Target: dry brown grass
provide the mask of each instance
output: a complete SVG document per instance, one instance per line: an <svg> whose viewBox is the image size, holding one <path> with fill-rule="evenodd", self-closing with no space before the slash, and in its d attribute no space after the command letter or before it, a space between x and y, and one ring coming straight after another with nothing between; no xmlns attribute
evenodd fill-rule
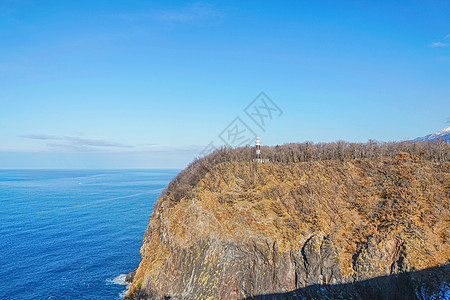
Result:
<svg viewBox="0 0 450 300"><path fill-rule="evenodd" d="M231 161L219 162L201 171L202 178L190 174L190 179L182 178L177 182L189 186L189 192L172 185L171 190L165 193L155 208L147 230L142 251L143 257L130 293L136 290L138 281L157 274L172 247L186 248L199 239L206 238L237 242L260 238L276 240L281 252L297 249L313 234L321 233L332 240L338 250L342 276L350 276L354 271L354 256L369 240L376 243L380 253L384 253L381 261L373 263L385 264L397 260L399 246L406 244L407 251L406 264L417 269L422 269L447 263L450 259L449 228L450 162L446 160L423 159L423 156L400 152L393 156L386 156L355 159L337 159L296 162L254 163L246 161Z"/></svg>

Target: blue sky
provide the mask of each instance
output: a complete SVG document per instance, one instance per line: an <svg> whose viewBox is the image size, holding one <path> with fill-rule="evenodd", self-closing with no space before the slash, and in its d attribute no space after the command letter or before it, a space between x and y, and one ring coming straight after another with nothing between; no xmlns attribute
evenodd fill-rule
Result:
<svg viewBox="0 0 450 300"><path fill-rule="evenodd" d="M272 145L303 141L324 142L340 140L363 142L372 139L383 141L402 140L425 135L444 128L450 114L450 1L314 1L93 1L38 1L2 0L0 4L0 154L0 168L182 168L195 157L212 141L216 147L224 143L218 136L237 117L262 139L262 143ZM283 111L267 121L263 132L243 110L262 91Z"/></svg>

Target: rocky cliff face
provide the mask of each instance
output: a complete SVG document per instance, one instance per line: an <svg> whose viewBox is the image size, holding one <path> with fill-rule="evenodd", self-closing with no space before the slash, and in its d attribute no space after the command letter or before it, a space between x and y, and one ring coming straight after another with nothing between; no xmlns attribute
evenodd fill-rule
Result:
<svg viewBox="0 0 450 300"><path fill-rule="evenodd" d="M425 161L405 153L390 158L338 160L292 163L258 163L233 161L219 163L209 168L193 183L188 194L165 193L152 214L141 249L142 259L127 296L130 299L241 299L254 297L264 299L324 297L362 299L366 297L385 299L423 297L432 293L444 295L450 281L447 264L450 258L449 229L449 208L450 162ZM414 275L415 271L441 266L430 284L430 275ZM397 284L398 274L409 274L404 285ZM380 280L361 285L357 283L387 276L388 280Z"/></svg>

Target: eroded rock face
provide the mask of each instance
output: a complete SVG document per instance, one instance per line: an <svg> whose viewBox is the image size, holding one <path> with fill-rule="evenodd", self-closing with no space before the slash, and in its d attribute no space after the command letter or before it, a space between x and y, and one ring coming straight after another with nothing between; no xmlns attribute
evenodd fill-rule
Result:
<svg viewBox="0 0 450 300"><path fill-rule="evenodd" d="M356 162L344 163L275 165L259 164L257 176L248 167L249 163L228 163L219 165L208 173L193 191L192 196L175 203L163 198L151 217L141 250L142 259L127 297L133 299L242 299L254 297L262 299L282 298L322 297L364 299L364 295L374 298L393 299L403 294L392 287L396 281L385 277L448 263L450 251L445 221L436 213L437 209L448 216L448 166L437 168L418 162L406 160L399 163L380 161L372 165ZM409 291L403 295L416 295L424 281L408 276L400 286ZM438 276L443 283L448 282L448 275ZM394 176L399 184L395 185L389 176ZM428 209L422 202L427 203L436 210ZM434 218L432 222L423 221L426 217ZM401 218L397 216L400 211L406 214ZM339 291L328 287L343 287ZM356 282L369 282L361 286ZM402 208L406 203L412 207ZM365 175L370 167L370 176Z"/></svg>
<svg viewBox="0 0 450 300"><path fill-rule="evenodd" d="M217 299L240 299L254 295L272 293L273 291L284 292L314 284L337 283L342 282L337 253L330 241L320 235L315 235L310 237L300 249L281 253L276 241L262 240L253 240L244 244L234 243L226 243L215 240L199 240L188 248L177 250L171 252L171 261L164 269L169 269L168 274L164 274L166 284L153 285L154 279L149 277L146 287L139 294L140 298L157 299L169 296L173 299L204 299L211 295Z"/></svg>

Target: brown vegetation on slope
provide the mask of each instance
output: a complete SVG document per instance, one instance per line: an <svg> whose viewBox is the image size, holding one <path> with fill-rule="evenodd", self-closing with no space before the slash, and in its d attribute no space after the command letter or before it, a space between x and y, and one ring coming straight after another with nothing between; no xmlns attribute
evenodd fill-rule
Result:
<svg viewBox="0 0 450 300"><path fill-rule="evenodd" d="M449 145L442 143L429 143L349 144L344 142L331 144L293 144L263 149L264 153L271 159L270 163L251 163L252 148L223 149L193 163L178 175L163 194L152 215L141 250L142 260L129 293L129 297L158 298L163 296L200 298L215 297L241 298L260 293L285 291L320 282L348 282L417 269L422 269L448 263L450 256L449 233L449 196L450 178Z"/></svg>
<svg viewBox="0 0 450 300"><path fill-rule="evenodd" d="M343 161L368 158L369 159L379 159L382 157L393 157L403 152L419 158L421 161L448 162L450 158L449 144L442 142L394 142L382 143L374 141L370 141L367 143L351 143L341 141L333 143L326 143L314 144L310 142L281 145L272 147L268 146L260 147L264 157L268 159L273 163L291 163L334 160ZM197 158L175 178L163 192L161 197L169 201L177 202L184 197L189 197L193 187L211 170L217 165L223 162L234 162L238 161L249 162L254 158L255 151L253 147L243 147L235 149L225 147L216 151L205 157Z"/></svg>

